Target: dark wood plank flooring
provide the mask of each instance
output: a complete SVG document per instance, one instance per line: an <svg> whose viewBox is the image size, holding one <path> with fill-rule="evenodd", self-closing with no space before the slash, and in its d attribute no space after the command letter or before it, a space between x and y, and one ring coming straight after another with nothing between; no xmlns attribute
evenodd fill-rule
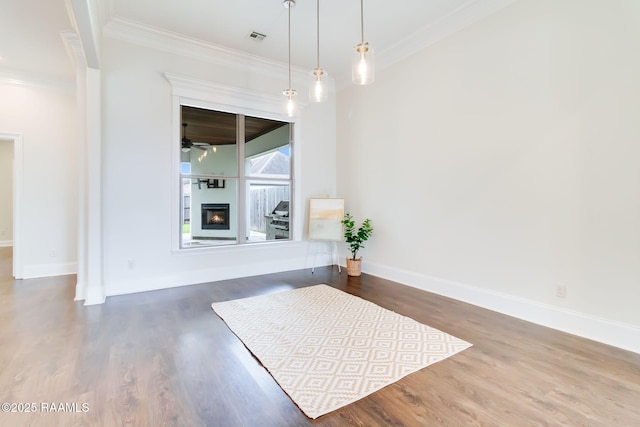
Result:
<svg viewBox="0 0 640 427"><path fill-rule="evenodd" d="M0 413L0 426L261 426L626 426L640 426L640 355L586 340L382 279L366 275L353 279L331 267L291 272L108 298L104 305L87 307L73 300L75 276L13 281L10 276L11 248L0 249L0 402L36 403L36 413ZM474 343L473 347L411 375L351 405L314 420L308 420L212 310L209 303L317 284L328 284ZM77 404L73 412L43 412L42 404Z"/></svg>

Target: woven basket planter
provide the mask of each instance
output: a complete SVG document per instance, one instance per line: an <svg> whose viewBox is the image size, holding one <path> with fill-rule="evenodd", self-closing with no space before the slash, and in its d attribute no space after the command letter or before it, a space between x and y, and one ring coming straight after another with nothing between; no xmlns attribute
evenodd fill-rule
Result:
<svg viewBox="0 0 640 427"><path fill-rule="evenodd" d="M362 257L359 258L354 260L354 259L347 257L346 260L347 272L348 276L361 276L361 269Z"/></svg>

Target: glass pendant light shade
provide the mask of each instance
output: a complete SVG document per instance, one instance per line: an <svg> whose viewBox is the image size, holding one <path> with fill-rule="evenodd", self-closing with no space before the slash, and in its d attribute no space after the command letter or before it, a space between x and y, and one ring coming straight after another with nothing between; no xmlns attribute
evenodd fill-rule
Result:
<svg viewBox="0 0 640 427"><path fill-rule="evenodd" d="M309 88L309 97L310 101L315 102L322 102L327 100L328 94L328 73L321 68L314 68L310 75Z"/></svg>
<svg viewBox="0 0 640 427"><path fill-rule="evenodd" d="M286 98L285 105L285 110L288 117L294 117L298 114L298 109L297 104L295 98L297 94L295 89L288 88L290 89L284 89L283 94Z"/></svg>
<svg viewBox="0 0 640 427"><path fill-rule="evenodd" d="M353 58L352 67L352 83L359 85L367 85L373 83L375 79L375 59L374 50L369 46L367 42L363 42L357 44Z"/></svg>

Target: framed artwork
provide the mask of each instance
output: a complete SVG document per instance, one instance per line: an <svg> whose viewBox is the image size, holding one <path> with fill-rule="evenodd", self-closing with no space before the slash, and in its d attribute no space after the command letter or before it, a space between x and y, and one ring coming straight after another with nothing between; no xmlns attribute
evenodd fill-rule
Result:
<svg viewBox="0 0 640 427"><path fill-rule="evenodd" d="M309 240L332 241L343 241L343 226L342 221L344 218L344 199L340 198L311 198L309 204Z"/></svg>

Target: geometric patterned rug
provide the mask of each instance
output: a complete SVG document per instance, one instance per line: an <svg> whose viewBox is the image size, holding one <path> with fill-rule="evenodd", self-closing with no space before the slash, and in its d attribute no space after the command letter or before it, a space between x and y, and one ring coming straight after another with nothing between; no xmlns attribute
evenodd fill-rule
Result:
<svg viewBox="0 0 640 427"><path fill-rule="evenodd" d="M355 296L325 285L316 285L287 291L212 304L213 309L268 371L279 385L308 417L313 419L358 400L412 373L470 347L469 343Z"/></svg>

